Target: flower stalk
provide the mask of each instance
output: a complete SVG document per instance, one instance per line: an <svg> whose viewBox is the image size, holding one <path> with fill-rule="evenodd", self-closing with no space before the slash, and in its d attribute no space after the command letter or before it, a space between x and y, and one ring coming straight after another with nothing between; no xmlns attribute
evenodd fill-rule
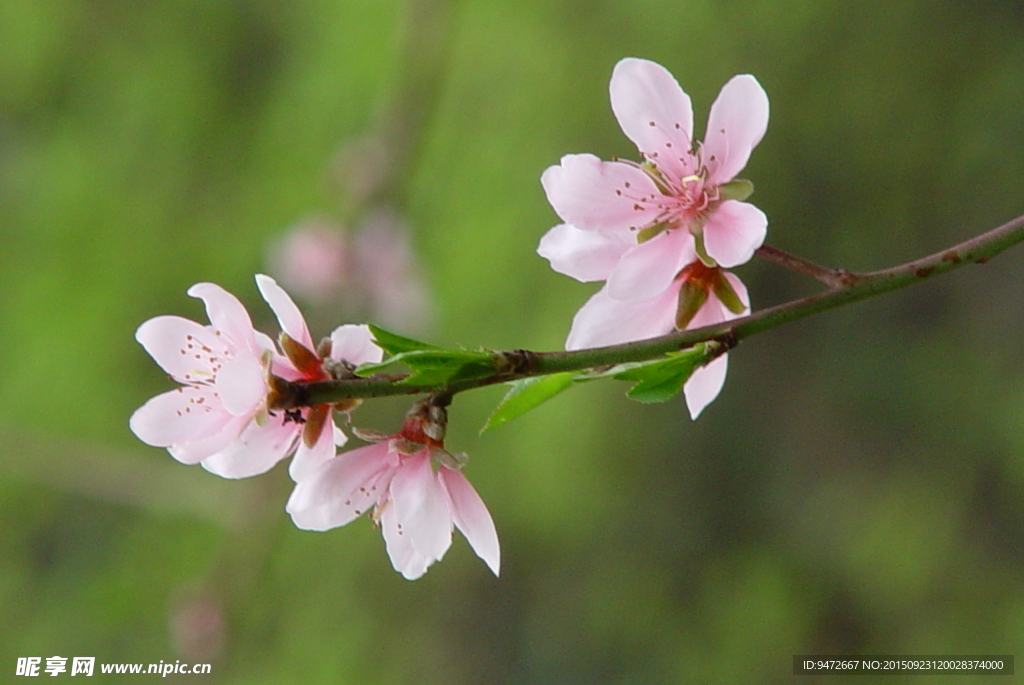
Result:
<svg viewBox="0 0 1024 685"><path fill-rule="evenodd" d="M537 352L522 350L494 352L493 357L495 370L493 374L439 384L404 383L406 374L376 374L370 377L298 384L282 381L288 387L286 408L338 402L345 399L438 393L453 395L467 390L527 378L572 371L579 372L626 363L656 359L668 353L688 348L700 342L717 341L729 349L745 339L803 318L897 290L971 264L982 264L1024 240L1024 214L996 228L963 242L922 258L883 270L855 275L842 270L830 271L837 276L829 290L756 312L744 317L691 330L678 331L650 339L608 346L568 351Z"/></svg>

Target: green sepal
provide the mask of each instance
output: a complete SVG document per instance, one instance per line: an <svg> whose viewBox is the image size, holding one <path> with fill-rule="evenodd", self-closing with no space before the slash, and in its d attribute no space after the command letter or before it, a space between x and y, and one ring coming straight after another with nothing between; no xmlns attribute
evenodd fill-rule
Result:
<svg viewBox="0 0 1024 685"><path fill-rule="evenodd" d="M636 381L627 392L627 397L643 403L658 403L667 401L677 394L695 370L705 362L709 356L710 346L702 343L689 349L669 354L667 359L662 359L640 365L618 373L615 377L622 380Z"/></svg>
<svg viewBox="0 0 1024 685"><path fill-rule="evenodd" d="M705 266L712 267L717 266L717 262L707 254L704 241L703 229L695 233L694 234L695 250L698 257Z"/></svg>
<svg viewBox="0 0 1024 685"><path fill-rule="evenodd" d="M743 201L749 198L754 191L754 187L753 183L745 179L735 179L725 184L718 186L719 196L721 200L732 200Z"/></svg>
<svg viewBox="0 0 1024 685"><path fill-rule="evenodd" d="M723 273L719 272L718 277L714 281L713 290L717 298L734 314L740 315L746 311L746 307L739 297L735 290Z"/></svg>
<svg viewBox="0 0 1024 685"><path fill-rule="evenodd" d="M669 227L665 224L656 224L640 230L636 234L636 240L638 244L641 244L648 241L667 229Z"/></svg>
<svg viewBox="0 0 1024 685"><path fill-rule="evenodd" d="M574 384L577 372L563 372L546 376L522 379L510 383L511 387L491 415L482 429L481 433L509 422L559 394Z"/></svg>
<svg viewBox="0 0 1024 685"><path fill-rule="evenodd" d="M708 292L702 284L692 281L684 280L681 285L678 300L675 319L675 327L680 330L684 330L707 300Z"/></svg>

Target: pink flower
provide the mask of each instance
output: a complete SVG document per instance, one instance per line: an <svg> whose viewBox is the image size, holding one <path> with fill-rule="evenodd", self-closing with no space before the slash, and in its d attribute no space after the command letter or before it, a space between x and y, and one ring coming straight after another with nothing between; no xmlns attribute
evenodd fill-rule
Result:
<svg viewBox="0 0 1024 685"><path fill-rule="evenodd" d="M650 299L638 302L616 300L610 296L607 283L576 313L565 348L571 350L618 344L663 335L678 327L691 329L724 322L750 313L748 290L736 275L715 267L707 267L698 259L689 236L689 245L683 245L685 265L665 290ZM614 260L616 242L609 240L598 242L593 235L564 224L553 228L542 240L538 252L549 259L554 270L584 280L600 280ZM683 388L691 418L696 419L706 406L715 399L723 386L727 370L727 355L723 355L707 365L696 370Z"/></svg>
<svg viewBox="0 0 1024 685"><path fill-rule="evenodd" d="M705 142L693 143L691 101L668 71L651 61L628 58L617 63L610 84L611 106L624 132L637 145L643 157L643 164L621 161L604 162L589 154L563 156L560 165L547 168L541 180L550 203L563 220L585 233L570 237L580 243L581 259L596 260L607 274L596 280L607 278L608 296L618 301L643 302L664 293L690 258L690 237L695 238L697 254L709 265L732 267L747 262L766 237L766 216L754 206L742 201L753 188L747 182L734 180L767 128L768 97L751 75L736 76L725 85L711 109ZM611 254L602 248L611 242L617 246Z"/></svg>
<svg viewBox="0 0 1024 685"><path fill-rule="evenodd" d="M443 557L451 543L453 525L461 530L478 556L498 575L500 563L500 550L495 527L486 506L460 470L465 455L454 456L444 450L441 442L426 433L443 436L443 421L438 425L431 413L439 409L421 402L410 412L401 431L393 436L359 433L373 444L340 454L299 479L286 507L297 527L320 531L341 526L372 510L372 518L382 528L387 550L395 570L411 581L422 576L430 565Z"/></svg>
<svg viewBox="0 0 1024 685"><path fill-rule="evenodd" d="M200 463L214 473L231 479L261 474L294 451L296 456L289 469L293 477L333 456L335 444L343 444L348 438L334 426L329 405L285 412L269 410L270 374L289 380L323 380L329 378L332 369L381 359L382 351L373 344L367 327L344 326L334 331L324 358L311 351L312 341L301 314L287 295L270 277L256 276L260 290L277 315L285 331L282 340L291 353L281 356L268 336L254 330L247 311L235 297L215 284L202 283L189 288L189 294L204 300L211 325L205 326L177 316L160 316L143 323L135 337L164 370L182 386L147 401L130 419L131 430L147 444L166 448L178 460L188 464ZM303 364L297 365L290 357L302 358ZM310 357L318 363L313 369Z"/></svg>
<svg viewBox="0 0 1024 685"><path fill-rule="evenodd" d="M747 290L735 275L720 270L747 262L764 240L768 221L762 211L743 201L753 188L747 182L734 179L767 129L768 100L757 81L750 75L736 76L724 86L711 110L705 143L693 143L691 101L668 71L653 62L628 57L617 64L610 85L612 107L623 131L638 146L644 161L640 164L622 161L604 162L591 155L568 155L544 173L541 180L552 206L566 223L554 227L542 238L538 251L558 271L584 282L607 281L576 315L565 347L572 349L609 345L660 336L676 328L693 328L726 321L750 312ZM695 419L720 391L728 368L725 354L694 373L684 388L690 414Z"/></svg>

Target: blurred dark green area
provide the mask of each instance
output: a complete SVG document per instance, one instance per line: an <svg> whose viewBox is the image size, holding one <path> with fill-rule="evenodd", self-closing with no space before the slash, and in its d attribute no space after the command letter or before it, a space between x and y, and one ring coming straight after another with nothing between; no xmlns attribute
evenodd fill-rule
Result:
<svg viewBox="0 0 1024 685"><path fill-rule="evenodd" d="M448 444L472 457L467 472L491 509L502 542L503 576L495 580L461 537L421 581L408 583L391 569L379 532L366 520L323 534L298 531L283 510L291 484L284 467L244 482L227 482L142 444L127 429L132 410L170 385L132 337L142 320L165 312L203 319L201 305L183 294L191 283L212 280L239 295L268 333L275 327L253 284L272 238L317 211L350 223L375 203L393 204L406 218L433 297L435 343L504 348L559 349L574 312L596 288L555 274L533 250L556 220L537 179L566 152L635 157L607 105L607 78L621 56L647 57L668 66L694 100L698 133L719 87L734 73L755 73L772 99L769 131L744 173L758 188L752 200L770 216L769 243L825 264L864 270L889 266L963 240L1024 212L1024 4L1007 1L481 1L403 3L380 0L114 2L109 0L6 0L0 4L0 535L0 669L12 675L17 656L95 656L99 662L208 661L222 683L512 683L825 682L790 674L793 654L1024 654L1024 252L1012 251L993 262L758 336L733 352L726 389L695 424L680 400L654 407L631 404L613 382L583 386L504 428L476 435L501 392L490 388L456 398ZM814 292L817 285L757 260L738 270L759 307ZM357 204L337 179L384 165L388 188ZM392 156L340 155L347 142L380 130L394 132ZM394 431L406 406L389 400L359 409L358 424ZM319 311L319 335L344 321Z"/></svg>

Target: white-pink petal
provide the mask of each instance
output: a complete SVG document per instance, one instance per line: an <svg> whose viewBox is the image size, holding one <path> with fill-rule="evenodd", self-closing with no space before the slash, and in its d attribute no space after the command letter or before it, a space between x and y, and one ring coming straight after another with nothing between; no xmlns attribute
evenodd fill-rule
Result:
<svg viewBox="0 0 1024 685"><path fill-rule="evenodd" d="M696 420L700 414L718 395L724 384L727 371L727 353L705 366L697 369L684 384L684 393L688 409L692 419Z"/></svg>
<svg viewBox="0 0 1024 685"><path fill-rule="evenodd" d="M723 88L710 110L708 127L703 144L703 161L709 173L708 183L718 185L726 183L734 178L745 166L754 147L759 143L767 129L769 114L769 105L766 93L754 77L750 75L739 75L732 78Z"/></svg>
<svg viewBox="0 0 1024 685"><path fill-rule="evenodd" d="M438 478L444 489L449 503L454 523L466 538L477 555L487 564L496 577L500 571L500 548L494 523L483 501L461 471L442 466L438 470Z"/></svg>
<svg viewBox="0 0 1024 685"><path fill-rule="evenodd" d="M260 360L247 354L227 359L216 373L215 386L226 411L235 416L253 416L264 402L269 391L265 377L265 372Z"/></svg>
<svg viewBox="0 0 1024 685"><path fill-rule="evenodd" d="M385 507L380 517L381 528L389 557L395 570L399 572L408 580L415 580L421 577L436 559L420 553L414 546L410 537L399 524L398 517L394 507L389 505Z"/></svg>
<svg viewBox="0 0 1024 685"><path fill-rule="evenodd" d="M391 503L395 510L397 524L404 535L408 536L415 550L429 559L441 559L451 543L452 518L446 500L433 471L429 453L425 450L403 460L390 485Z"/></svg>
<svg viewBox="0 0 1024 685"><path fill-rule="evenodd" d="M274 312L283 331L293 339L312 351L316 349L304 318L300 311L288 294L271 277L261 274L256 276L257 285L263 297Z"/></svg>
<svg viewBox="0 0 1024 685"><path fill-rule="evenodd" d="M335 359L347 361L356 365L381 362L384 351L373 342L373 336L368 326L347 324L337 328L331 333L332 348L330 356Z"/></svg>
<svg viewBox="0 0 1024 685"><path fill-rule="evenodd" d="M307 447L303 440L299 439L297 449L289 465L289 473L292 479L297 482L311 474L323 464L335 457L336 434L340 432L334 424L333 418L329 416L318 440L312 447Z"/></svg>
<svg viewBox="0 0 1024 685"><path fill-rule="evenodd" d="M249 422L235 440L222 450L204 459L200 462L205 469L222 477L236 479L262 474L270 469L293 449L299 433L294 424L283 424L277 421L272 420L261 427L254 421Z"/></svg>
<svg viewBox="0 0 1024 685"><path fill-rule="evenodd" d="M230 418L210 389L204 387L186 386L154 396L132 414L129 423L131 430L144 442L152 446L165 447L188 440L201 438L217 432L222 424Z"/></svg>
<svg viewBox="0 0 1024 685"><path fill-rule="evenodd" d="M612 109L623 131L645 156L655 162L659 168L669 171L673 176L680 178L691 173L692 163L687 155L692 146L693 119L691 101L670 72L660 65L650 61L636 58L625 58L615 66L609 87Z"/></svg>
<svg viewBox="0 0 1024 685"><path fill-rule="evenodd" d="M397 456L390 453L387 442L381 442L345 452L324 463L298 481L285 507L297 527L304 529L321 531L344 525L370 510L378 501L385 490L390 475L397 467Z"/></svg>
<svg viewBox="0 0 1024 685"><path fill-rule="evenodd" d="M653 238L632 247L624 253L608 278L607 286L609 297L616 300L635 302L646 301L661 294L670 286L681 269L695 258L692 235L686 230L678 229L662 232Z"/></svg>
<svg viewBox="0 0 1024 685"><path fill-rule="evenodd" d="M187 292L189 295L203 300L210 321L214 329L230 339L236 348L240 347L248 349L254 353L258 352L251 320L245 308L235 296L214 283L201 283L193 285Z"/></svg>
<svg viewBox="0 0 1024 685"><path fill-rule="evenodd" d="M696 370L684 385L684 393L691 418L695 420L700 414L717 396L723 387L727 372L727 354ZM744 316L750 312L750 303L748 290L738 277L731 273L723 273L724 278L729 282L737 296L746 308L742 313L732 313L712 292L704 305L693 318L687 328L693 329L708 325L712 325Z"/></svg>
<svg viewBox="0 0 1024 685"><path fill-rule="evenodd" d="M143 323L136 332L136 339L159 365L173 377L181 382L188 382L185 378L186 373L197 381L203 379L204 375L212 372L211 357L221 358L230 353L227 342L223 336L216 336L210 328L179 316L158 316Z"/></svg>
<svg viewBox="0 0 1024 685"><path fill-rule="evenodd" d="M611 345L654 337L667 333L673 329L677 305L678 287L672 286L653 299L642 302L624 302L609 298L606 286L588 300L575 316L570 333L566 342L566 350L572 350Z"/></svg>
<svg viewBox="0 0 1024 685"><path fill-rule="evenodd" d="M193 436L184 441L175 443L167 447L169 454L183 464L196 464L228 447L241 433L244 428L252 419L247 416L233 416L224 412L224 418L223 423L216 427L215 432L205 436Z"/></svg>
<svg viewBox="0 0 1024 685"><path fill-rule="evenodd" d="M552 269L583 282L589 282L607 279L624 253L636 244L635 240L625 232L612 233L581 230L570 224L559 224L548 231L542 238L537 250L539 255L549 260Z"/></svg>
<svg viewBox="0 0 1024 685"><path fill-rule="evenodd" d="M733 200L728 200L721 203L708 217L703 229L704 243L707 254L711 257L722 267L729 268L743 264L750 260L754 253L764 242L768 221L766 215L752 204Z"/></svg>
<svg viewBox="0 0 1024 685"><path fill-rule="evenodd" d="M632 227L641 228L653 222L661 212L650 200L659 197L661 193L651 178L638 167L619 162L604 162L589 153L563 156L560 165L550 167L542 174L541 181L550 204L564 221L584 230L607 231L628 230Z"/></svg>

